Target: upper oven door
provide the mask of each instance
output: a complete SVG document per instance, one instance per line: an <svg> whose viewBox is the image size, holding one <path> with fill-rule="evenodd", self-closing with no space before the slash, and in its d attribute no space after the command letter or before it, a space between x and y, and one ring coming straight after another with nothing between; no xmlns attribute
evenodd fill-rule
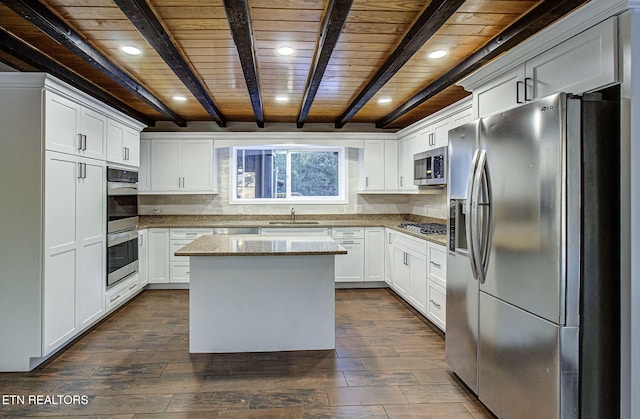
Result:
<svg viewBox="0 0 640 419"><path fill-rule="evenodd" d="M138 224L138 205L137 184L108 182L107 191L107 221L108 233L112 233L129 229L136 228Z"/></svg>

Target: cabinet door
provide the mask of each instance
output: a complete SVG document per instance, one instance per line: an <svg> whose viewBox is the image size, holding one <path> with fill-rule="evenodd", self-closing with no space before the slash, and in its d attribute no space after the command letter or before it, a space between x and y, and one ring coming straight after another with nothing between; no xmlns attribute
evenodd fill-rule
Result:
<svg viewBox="0 0 640 419"><path fill-rule="evenodd" d="M408 298L409 287L410 283L410 275L408 261L408 254L401 248L397 246L394 246L393 251L393 265L394 263L393 281L392 285L394 290L404 298Z"/></svg>
<svg viewBox="0 0 640 419"><path fill-rule="evenodd" d="M181 184L180 162L181 156L181 147L180 142L173 140L151 140L151 157L150 178L151 190L160 192L165 191L179 191Z"/></svg>
<svg viewBox="0 0 640 419"><path fill-rule="evenodd" d="M86 157L102 160L106 159L105 158L107 119L105 116L92 110L83 107L81 113L81 121L79 130L79 134L84 136L82 147L80 154Z"/></svg>
<svg viewBox="0 0 640 419"><path fill-rule="evenodd" d="M409 289L408 298L410 303L419 311L424 314L426 314L427 308L427 286L426 263L426 259L425 255L408 251L407 262L409 269Z"/></svg>
<svg viewBox="0 0 640 419"><path fill-rule="evenodd" d="M393 238L394 236L392 230L388 229L385 229L385 240L384 244L385 248L384 252L385 282L391 286L393 284L394 270L394 249Z"/></svg>
<svg viewBox="0 0 640 419"><path fill-rule="evenodd" d="M364 140L364 163L365 181L364 190L385 190L385 140Z"/></svg>
<svg viewBox="0 0 640 419"><path fill-rule="evenodd" d="M414 172L413 156L419 151L416 151L421 140L420 136L416 135L400 140L398 144L398 154L399 162L398 166L399 174L399 189L405 191L412 191L419 190L417 186L413 184ZM426 150L426 142L423 148Z"/></svg>
<svg viewBox="0 0 640 419"><path fill-rule="evenodd" d="M385 190L394 191L398 189L398 144L397 140L384 140L384 186Z"/></svg>
<svg viewBox="0 0 640 419"><path fill-rule="evenodd" d="M578 94L594 90L614 83L618 80L617 35L617 23L614 17L568 40L530 60L526 64L526 73L534 90L527 99L537 99L560 91Z"/></svg>
<svg viewBox="0 0 640 419"><path fill-rule="evenodd" d="M107 123L107 160L111 162L122 163L124 158L124 134L125 126L116 121L109 119Z"/></svg>
<svg viewBox="0 0 640 419"><path fill-rule="evenodd" d="M473 121L473 111L470 107L457 113L452 116L449 125L450 125L449 129L452 129L458 127L467 123Z"/></svg>
<svg viewBox="0 0 640 419"><path fill-rule="evenodd" d="M45 250L43 296L43 327L42 331L43 341L43 356L49 354L74 334L76 330L76 271L79 254L77 239L76 213L77 209L76 192L80 173L77 158L66 154L47 152L45 166L45 185L44 246Z"/></svg>
<svg viewBox="0 0 640 419"><path fill-rule="evenodd" d="M106 204L106 169L103 162L95 160L83 159L84 169L84 177L79 179L77 191L77 225L79 250L78 269L76 284L78 327L83 328L98 319L104 312L104 291L106 287L106 228L105 224L106 216L105 212Z"/></svg>
<svg viewBox="0 0 640 419"><path fill-rule="evenodd" d="M483 117L495 112L506 110L515 107L520 103L524 103L524 88L525 66L521 65L497 77L491 81L477 89L473 93L473 104L475 111L475 117Z"/></svg>
<svg viewBox="0 0 640 419"><path fill-rule="evenodd" d="M336 282L358 282L364 280L364 239L350 239L348 240L338 240L339 244L346 249L348 253L345 255L335 255L335 278Z"/></svg>
<svg viewBox="0 0 640 419"><path fill-rule="evenodd" d="M433 147L431 148L446 147L448 143L449 120L440 121L433 125L432 130L433 128Z"/></svg>
<svg viewBox="0 0 640 419"><path fill-rule="evenodd" d="M168 283L170 278L169 265L169 229L163 228L153 228L148 230L149 238L148 237L149 249L149 283Z"/></svg>
<svg viewBox="0 0 640 419"><path fill-rule="evenodd" d="M151 151L150 149L151 145L149 140L140 140L140 155L138 179L138 191L141 193L150 191L150 165Z"/></svg>
<svg viewBox="0 0 640 419"><path fill-rule="evenodd" d="M149 283L149 248L148 239L149 237L147 229L143 229L138 231L138 243L139 247L138 252L139 261L138 270L138 288L142 288Z"/></svg>
<svg viewBox="0 0 640 419"><path fill-rule="evenodd" d="M364 281L381 281L385 280L385 253L385 237L384 228L367 227L365 230L365 250L364 263L365 270Z"/></svg>
<svg viewBox="0 0 640 419"><path fill-rule="evenodd" d="M182 189L185 191L193 191L212 192L214 188L213 183L213 140L184 140L182 144L181 171L182 181Z"/></svg>
<svg viewBox="0 0 640 419"><path fill-rule="evenodd" d="M45 94L45 142L47 150L59 151L64 153L77 155L79 153L80 143L78 137L78 132L81 110L80 105L70 100L47 91Z"/></svg>
<svg viewBox="0 0 640 419"><path fill-rule="evenodd" d="M140 163L140 135L138 131L129 127L125 126L123 134L123 142L124 152L123 154L124 158L123 163L129 165L133 166L138 167Z"/></svg>

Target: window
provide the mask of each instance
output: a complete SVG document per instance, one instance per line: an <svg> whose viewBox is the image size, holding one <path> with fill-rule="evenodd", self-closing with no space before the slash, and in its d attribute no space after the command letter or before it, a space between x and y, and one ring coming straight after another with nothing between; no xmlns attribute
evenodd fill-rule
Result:
<svg viewBox="0 0 640 419"><path fill-rule="evenodd" d="M232 201L273 202L296 202L307 201L311 202L344 201L346 196L345 188L345 149L340 147L302 146L247 146L233 148L232 164L230 166L232 182Z"/></svg>

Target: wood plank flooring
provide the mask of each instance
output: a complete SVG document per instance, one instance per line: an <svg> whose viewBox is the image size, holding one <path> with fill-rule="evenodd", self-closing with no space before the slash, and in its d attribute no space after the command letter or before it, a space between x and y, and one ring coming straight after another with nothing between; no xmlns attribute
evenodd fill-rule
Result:
<svg viewBox="0 0 640 419"><path fill-rule="evenodd" d="M390 291L383 289L373 290L336 290L336 350L224 354L188 354L188 290L154 290L145 292L71 345L52 361L29 373L0 373L0 417L79 416L125 418L453 418L492 418L490 414L452 374L444 360L444 339ZM230 318L210 321L234 321Z"/></svg>

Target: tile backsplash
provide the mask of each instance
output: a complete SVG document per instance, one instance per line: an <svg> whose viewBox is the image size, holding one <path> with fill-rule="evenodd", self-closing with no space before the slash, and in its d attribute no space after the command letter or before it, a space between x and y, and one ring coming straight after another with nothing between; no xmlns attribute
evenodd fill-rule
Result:
<svg viewBox="0 0 640 419"><path fill-rule="evenodd" d="M358 176L359 170L358 149L348 148L349 195L347 204L270 204L266 205L246 204L229 204L229 148L219 148L218 153L218 195L140 195L139 200L139 210L142 215L162 214L167 215L208 215L289 214L292 207L296 209L297 214L410 214L440 218L446 218L447 211L446 190L441 193L432 195L375 194L358 194Z"/></svg>

